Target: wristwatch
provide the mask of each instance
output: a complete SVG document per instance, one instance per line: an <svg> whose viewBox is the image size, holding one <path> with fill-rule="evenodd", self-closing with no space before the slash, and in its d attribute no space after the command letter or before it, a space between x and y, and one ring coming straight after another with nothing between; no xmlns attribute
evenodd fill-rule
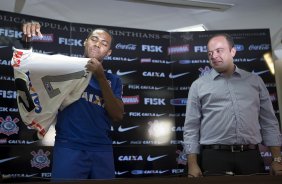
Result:
<svg viewBox="0 0 282 184"><path fill-rule="evenodd" d="M279 157L275 157L273 158L273 162L275 162L282 163L282 157L280 155Z"/></svg>

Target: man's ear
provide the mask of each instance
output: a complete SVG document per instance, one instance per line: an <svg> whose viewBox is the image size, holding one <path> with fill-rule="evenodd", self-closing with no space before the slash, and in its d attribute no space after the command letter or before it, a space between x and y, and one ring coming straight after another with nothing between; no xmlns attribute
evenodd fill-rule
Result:
<svg viewBox="0 0 282 184"><path fill-rule="evenodd" d="M87 41L87 40L86 38L83 45L85 46Z"/></svg>
<svg viewBox="0 0 282 184"><path fill-rule="evenodd" d="M234 57L236 54L236 48L234 47L232 47L231 52L232 57Z"/></svg>
<svg viewBox="0 0 282 184"><path fill-rule="evenodd" d="M107 56L111 55L112 51L112 49L110 49L109 51L108 49Z"/></svg>

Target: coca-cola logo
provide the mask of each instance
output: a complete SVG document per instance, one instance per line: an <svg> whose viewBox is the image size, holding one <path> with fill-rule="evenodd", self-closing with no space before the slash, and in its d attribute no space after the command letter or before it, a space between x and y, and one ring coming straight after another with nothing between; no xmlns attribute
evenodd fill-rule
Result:
<svg viewBox="0 0 282 184"><path fill-rule="evenodd" d="M270 44L265 44L255 45L253 44L249 46L249 50L270 50Z"/></svg>
<svg viewBox="0 0 282 184"><path fill-rule="evenodd" d="M118 43L115 47L116 49L129 50L136 50L136 45L134 44L126 44Z"/></svg>

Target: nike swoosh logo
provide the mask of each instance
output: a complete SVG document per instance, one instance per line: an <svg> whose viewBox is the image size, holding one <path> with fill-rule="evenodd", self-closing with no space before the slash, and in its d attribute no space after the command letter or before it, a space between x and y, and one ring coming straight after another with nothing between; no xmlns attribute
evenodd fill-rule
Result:
<svg viewBox="0 0 282 184"><path fill-rule="evenodd" d="M140 126L135 126L124 128L123 128L120 126L119 125L118 131L120 132L124 132L128 131L132 129L134 129Z"/></svg>
<svg viewBox="0 0 282 184"><path fill-rule="evenodd" d="M185 75L191 72L186 72L184 73L178 74L174 74L170 73L169 76L169 78L174 79Z"/></svg>
<svg viewBox="0 0 282 184"><path fill-rule="evenodd" d="M150 154L147 158L147 161L155 161L156 160L164 157L168 155L164 155L153 157L152 158Z"/></svg>
<svg viewBox="0 0 282 184"><path fill-rule="evenodd" d="M0 46L0 50L1 48L5 48L9 46Z"/></svg>
<svg viewBox="0 0 282 184"><path fill-rule="evenodd" d="M159 90L165 88L163 87L155 87L155 90Z"/></svg>
<svg viewBox="0 0 282 184"><path fill-rule="evenodd" d="M247 62L250 62L256 60L256 58L251 58L253 59L247 59Z"/></svg>
<svg viewBox="0 0 282 184"><path fill-rule="evenodd" d="M177 62L175 61L166 61L166 64L171 64Z"/></svg>
<svg viewBox="0 0 282 184"><path fill-rule="evenodd" d="M16 157L12 157L4 159L0 159L0 164L5 162L8 161L18 158L18 156Z"/></svg>
<svg viewBox="0 0 282 184"><path fill-rule="evenodd" d="M139 58L132 58L134 59L128 58L127 61L134 61L138 59Z"/></svg>
<svg viewBox="0 0 282 184"><path fill-rule="evenodd" d="M119 70L117 71L117 75L121 76L125 75L136 72L134 69L134 71L130 71L122 72Z"/></svg>
<svg viewBox="0 0 282 184"><path fill-rule="evenodd" d="M26 144L31 144L36 142L38 141L26 141Z"/></svg>
<svg viewBox="0 0 282 184"><path fill-rule="evenodd" d="M116 144L122 144L128 141L117 141Z"/></svg>
<svg viewBox="0 0 282 184"><path fill-rule="evenodd" d="M264 73L269 72L269 70L259 71L261 72L256 72L253 70L252 72L253 74L260 75Z"/></svg>
<svg viewBox="0 0 282 184"><path fill-rule="evenodd" d="M156 115L157 117L165 115L167 113L159 114L157 113Z"/></svg>
<svg viewBox="0 0 282 184"><path fill-rule="evenodd" d="M119 172L119 171L115 174L120 175L127 173L128 171Z"/></svg>
<svg viewBox="0 0 282 184"><path fill-rule="evenodd" d="M32 177L38 174L38 173L34 174L26 174L25 178L26 177Z"/></svg>
<svg viewBox="0 0 282 184"><path fill-rule="evenodd" d="M161 174L169 171L170 170L165 170L163 171L159 171L159 174Z"/></svg>

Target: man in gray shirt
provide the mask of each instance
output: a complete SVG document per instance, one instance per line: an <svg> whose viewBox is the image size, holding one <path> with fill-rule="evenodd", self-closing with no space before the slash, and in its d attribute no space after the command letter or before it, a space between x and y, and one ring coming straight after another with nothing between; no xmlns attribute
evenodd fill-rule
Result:
<svg viewBox="0 0 282 184"><path fill-rule="evenodd" d="M238 175L242 175L260 173L264 172L264 163L257 145L261 143L269 147L272 154L273 160L271 167L271 174L282 175L281 147L282 143L281 135L279 125L273 109L269 94L262 79L256 75L238 68L233 62L233 58L236 53L233 40L229 35L224 33L212 36L209 40L207 45L210 64L213 68L209 74L207 74L193 82L189 91L186 109L186 117L184 127L184 150L188 158L188 176L193 177L199 177L205 175L223 174L230 173ZM201 155L198 159L197 156L201 151Z"/></svg>

